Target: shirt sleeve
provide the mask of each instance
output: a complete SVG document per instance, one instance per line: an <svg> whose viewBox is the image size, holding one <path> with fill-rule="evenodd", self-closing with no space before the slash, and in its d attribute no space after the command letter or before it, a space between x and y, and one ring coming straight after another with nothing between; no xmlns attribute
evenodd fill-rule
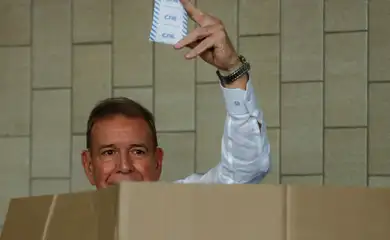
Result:
<svg viewBox="0 0 390 240"><path fill-rule="evenodd" d="M270 146L267 134L266 125L263 118L263 113L257 105L256 98L250 77L249 77L246 90L238 89L229 89L221 86L225 102L227 114L224 126L224 131L221 146L221 160L218 165L203 174L193 174L183 179L177 181L177 183L205 183L228 184L250 184L259 183L265 176L268 172L270 167Z"/></svg>

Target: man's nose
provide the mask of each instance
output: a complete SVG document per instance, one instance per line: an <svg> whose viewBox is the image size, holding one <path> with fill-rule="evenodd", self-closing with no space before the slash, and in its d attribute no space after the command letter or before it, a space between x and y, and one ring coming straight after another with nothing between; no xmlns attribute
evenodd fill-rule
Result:
<svg viewBox="0 0 390 240"><path fill-rule="evenodd" d="M120 154L119 166L118 167L121 172L126 173L131 172L133 170L133 166L131 158L128 153L129 152L125 152Z"/></svg>

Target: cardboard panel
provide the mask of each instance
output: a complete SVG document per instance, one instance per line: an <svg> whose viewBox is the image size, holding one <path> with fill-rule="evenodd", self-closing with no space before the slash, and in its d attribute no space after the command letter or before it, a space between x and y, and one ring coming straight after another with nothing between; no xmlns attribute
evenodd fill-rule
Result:
<svg viewBox="0 0 390 240"><path fill-rule="evenodd" d="M37 240L41 240L44 228L53 196L40 196L36 197L20 198L11 200L9 206L8 210L4 224L3 229L0 240L13 240L22 239Z"/></svg>
<svg viewBox="0 0 390 240"><path fill-rule="evenodd" d="M287 240L386 240L390 239L390 189L349 188L296 186L288 187L287 196L288 201L287 220Z"/></svg>
<svg viewBox="0 0 390 240"><path fill-rule="evenodd" d="M142 240L156 239L163 240L200 240L214 240L218 239L229 240L235 240L239 239L248 240L268 239L273 240L282 240L284 236L284 187L280 186L262 185L193 185L171 184L133 184L123 183L120 198L119 240L131 240L135 239Z"/></svg>
<svg viewBox="0 0 390 240"><path fill-rule="evenodd" d="M1 240L14 240L18 239L41 240L101 240L99 239L109 240L114 239L114 233L117 222L117 186L100 191L93 191L65 194L15 199L11 201L8 214L5 223Z"/></svg>
<svg viewBox="0 0 390 240"><path fill-rule="evenodd" d="M98 236L97 226L98 216L97 218L98 212L95 202L96 192L84 192L86 193L68 194L60 195L56 196L52 213L49 213L48 219L47 234L45 239L50 240L96 240Z"/></svg>
<svg viewBox="0 0 390 240"><path fill-rule="evenodd" d="M96 207L96 210L94 215L97 220L98 228L98 232L97 230L98 236L93 240L117 240L117 234L116 236L119 217L124 213L118 212L119 204L119 200L118 200L120 189L119 185L114 187L110 187L103 190L98 191L93 200ZM130 226L126 226L127 228Z"/></svg>
<svg viewBox="0 0 390 240"><path fill-rule="evenodd" d="M6 240L26 239L33 240L197 240L235 240L239 239L248 240L382 240L388 240L390 235L390 189L346 188L309 186L257 185L207 185L160 183L123 183L117 186L97 191L15 199L11 201L1 239Z"/></svg>

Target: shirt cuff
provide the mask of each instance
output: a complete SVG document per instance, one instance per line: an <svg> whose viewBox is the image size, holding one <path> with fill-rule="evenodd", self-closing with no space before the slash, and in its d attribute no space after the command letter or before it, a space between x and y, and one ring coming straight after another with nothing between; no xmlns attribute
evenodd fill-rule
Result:
<svg viewBox="0 0 390 240"><path fill-rule="evenodd" d="M243 115L248 114L252 116L256 116L257 118L261 117L261 113L258 107L256 98L250 75L246 86L246 90L238 89L234 89L226 88L220 85L223 92L225 103L226 109L229 115Z"/></svg>

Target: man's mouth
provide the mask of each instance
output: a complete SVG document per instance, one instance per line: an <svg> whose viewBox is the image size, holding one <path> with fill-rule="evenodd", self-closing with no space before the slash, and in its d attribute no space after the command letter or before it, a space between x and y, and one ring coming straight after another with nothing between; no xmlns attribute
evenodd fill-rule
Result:
<svg viewBox="0 0 390 240"><path fill-rule="evenodd" d="M106 183L109 185L116 185L120 183L120 182L129 181L143 181L143 178L141 174L135 173L127 174L115 173L117 174L110 175L107 179Z"/></svg>

